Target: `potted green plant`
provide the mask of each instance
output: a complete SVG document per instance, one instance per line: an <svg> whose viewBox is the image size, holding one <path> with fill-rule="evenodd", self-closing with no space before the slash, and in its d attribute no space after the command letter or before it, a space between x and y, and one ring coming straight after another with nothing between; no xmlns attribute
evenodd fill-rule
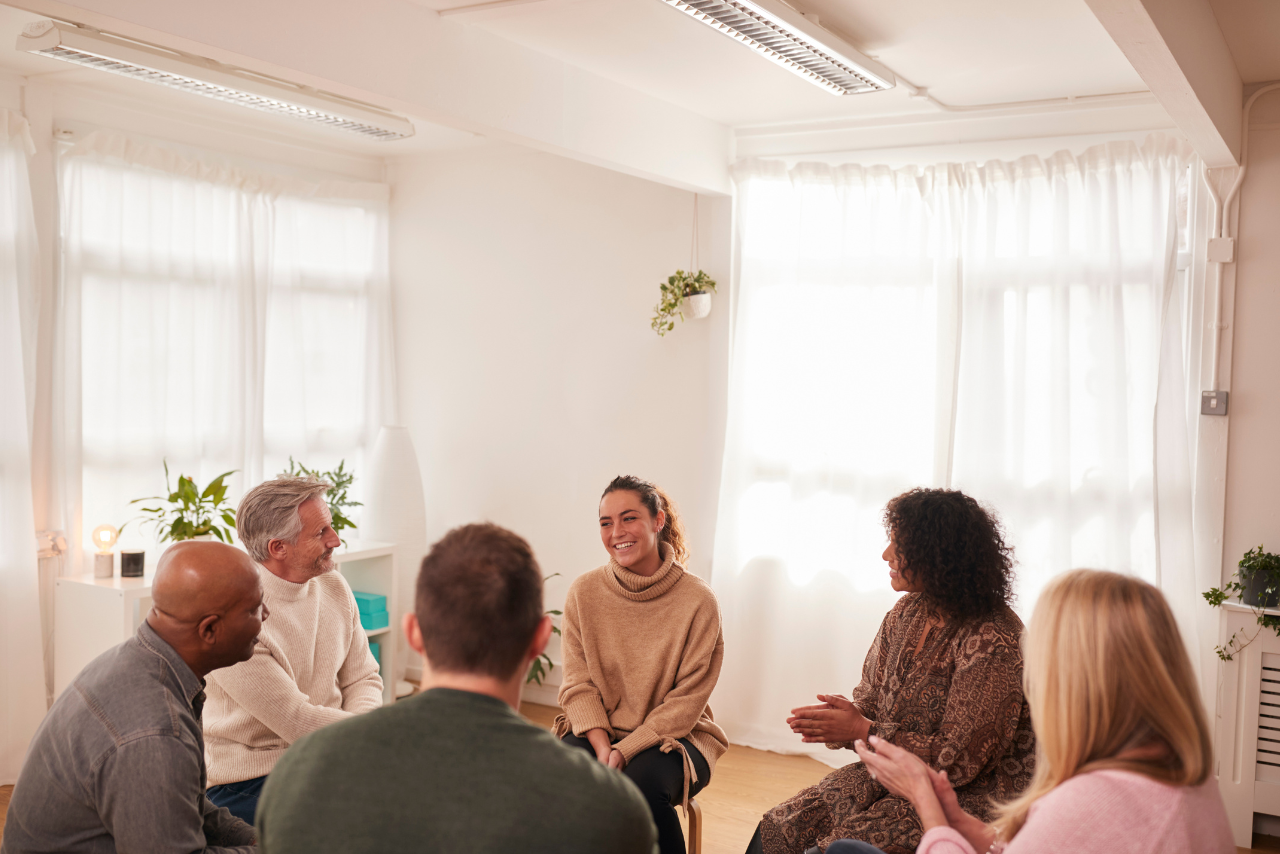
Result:
<svg viewBox="0 0 1280 854"><path fill-rule="evenodd" d="M1265 609L1271 609L1280 604L1280 556L1263 551L1263 545L1247 551L1239 562L1231 580L1220 589L1215 587L1202 594L1211 606L1220 607L1234 595L1240 598L1241 603L1254 609L1259 629L1268 628L1280 635L1280 617L1264 613ZM1239 638L1237 631L1224 646L1215 647L1215 651L1223 661L1230 661L1235 653L1243 649L1257 637L1257 632L1246 639Z"/></svg>
<svg viewBox="0 0 1280 854"><path fill-rule="evenodd" d="M288 468L280 474L291 477L312 477L333 485L326 496L326 501L330 510L333 530L341 536L341 532L346 529L355 529L356 525L347 514L348 508L363 506L362 502L351 500L348 496L348 491L354 481L354 474L345 469L345 460L341 460L336 468L328 472L309 468L297 462L290 455Z"/></svg>
<svg viewBox="0 0 1280 854"><path fill-rule="evenodd" d="M526 678L526 684L533 683L541 686L544 678L549 675L554 666L553 661L545 651L532 662ZM563 615L561 610L546 610L545 614L557 617ZM552 632L557 635L562 635L561 629L553 624ZM543 579L544 583L551 578L557 577L561 573L553 573Z"/></svg>
<svg viewBox="0 0 1280 854"><path fill-rule="evenodd" d="M135 499L129 503L156 502L154 506L141 508L143 522L154 525L160 542L208 538L216 538L226 543L231 543L235 533L235 516L225 498L227 490L226 478L237 470L225 472L214 478L202 491L191 477L180 474L176 489L169 488L169 470L164 460L166 495Z"/></svg>
<svg viewBox="0 0 1280 854"><path fill-rule="evenodd" d="M650 326L660 337L674 329L674 319L678 314L683 321L687 314L690 319L699 319L708 315L711 305L711 293L716 292L716 282L701 269L695 274L678 270L665 282L660 284L660 299Z"/></svg>

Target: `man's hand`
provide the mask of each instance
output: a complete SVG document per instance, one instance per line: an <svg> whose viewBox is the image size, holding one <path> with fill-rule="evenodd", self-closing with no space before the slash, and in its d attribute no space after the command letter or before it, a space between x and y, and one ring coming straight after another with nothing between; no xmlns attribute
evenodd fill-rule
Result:
<svg viewBox="0 0 1280 854"><path fill-rule="evenodd" d="M595 751L597 759L601 764L610 765L611 753L617 753L612 747L608 732L602 728L594 728L584 733Z"/></svg>
<svg viewBox="0 0 1280 854"><path fill-rule="evenodd" d="M868 737L870 723L846 697L838 695L816 695L821 704L793 709L787 722L793 731L802 736L802 742L809 743L851 742Z"/></svg>

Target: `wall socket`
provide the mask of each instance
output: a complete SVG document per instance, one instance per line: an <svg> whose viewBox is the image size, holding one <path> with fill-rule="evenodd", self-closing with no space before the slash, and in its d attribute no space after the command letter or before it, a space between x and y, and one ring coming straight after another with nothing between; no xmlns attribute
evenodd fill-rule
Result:
<svg viewBox="0 0 1280 854"><path fill-rule="evenodd" d="M1203 391L1201 402L1201 414L1208 415L1227 415L1228 405L1229 393L1225 391Z"/></svg>

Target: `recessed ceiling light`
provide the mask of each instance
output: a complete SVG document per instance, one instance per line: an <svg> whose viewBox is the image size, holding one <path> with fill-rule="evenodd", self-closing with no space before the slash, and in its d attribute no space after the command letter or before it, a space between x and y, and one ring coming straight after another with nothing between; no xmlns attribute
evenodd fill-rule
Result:
<svg viewBox="0 0 1280 854"><path fill-rule="evenodd" d="M18 50L63 61L274 114L283 115L385 141L412 137L415 128L407 119L366 104L230 66L90 30L43 21L26 25L16 44Z"/></svg>
<svg viewBox="0 0 1280 854"><path fill-rule="evenodd" d="M663 0L668 4L744 44L762 55L833 94L845 95L892 89L897 83L891 72L795 10L776 0Z"/></svg>

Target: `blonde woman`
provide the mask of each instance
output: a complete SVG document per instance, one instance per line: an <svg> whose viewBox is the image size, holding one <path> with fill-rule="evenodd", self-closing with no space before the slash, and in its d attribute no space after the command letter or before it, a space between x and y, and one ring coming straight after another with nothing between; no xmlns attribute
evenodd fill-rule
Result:
<svg viewBox="0 0 1280 854"><path fill-rule="evenodd" d="M634 782L648 802L657 828L660 854L683 854L686 847L674 804L683 804L705 786L729 743L722 729L714 723L708 701L719 675L723 654L720 612L710 585L684 570L687 553L682 524L674 505L658 487L637 477L616 477L604 491L599 507L600 536L610 562L577 578L567 594L563 625L563 679L558 700L565 713L556 720L555 733L568 744L588 751L601 763L617 769Z"/></svg>
<svg viewBox="0 0 1280 854"><path fill-rule="evenodd" d="M911 801L926 829L918 854L1097 852L1119 854L1233 854L1235 850L1216 781L1211 775L1212 753L1210 735L1189 660L1170 609L1159 591L1141 580L1109 572L1077 569L1058 578L1042 593L1024 640L1026 692L1036 731L1038 758L1032 783L1021 796L1000 807L990 826L961 811L947 780L907 752L875 738L856 746L861 757L881 784ZM828 854L873 851L862 843L840 841L828 847Z"/></svg>

